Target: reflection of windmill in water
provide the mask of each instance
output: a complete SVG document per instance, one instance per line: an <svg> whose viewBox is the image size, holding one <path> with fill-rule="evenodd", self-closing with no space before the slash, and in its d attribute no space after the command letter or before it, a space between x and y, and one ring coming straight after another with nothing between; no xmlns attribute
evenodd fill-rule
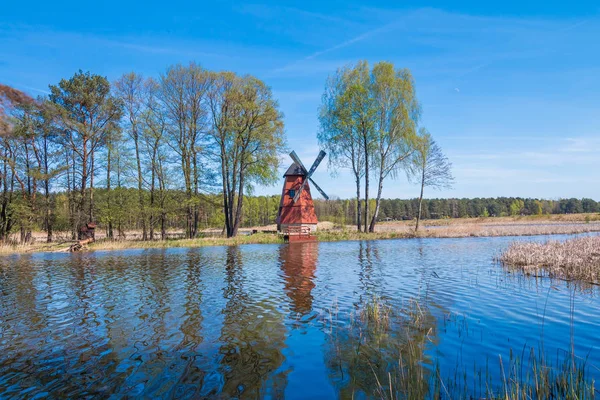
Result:
<svg viewBox="0 0 600 400"><path fill-rule="evenodd" d="M311 312L312 308L313 297L311 293L315 286L314 280L318 256L318 243L314 242L307 242L305 243L296 243L292 245L285 245L280 247L280 254L281 268L284 274L285 280L285 291L291 302L291 309L301 317L305 316Z"/></svg>
<svg viewBox="0 0 600 400"><path fill-rule="evenodd" d="M323 150L320 152L310 169L306 169L301 161L293 150L290 155L294 162L288 169L284 175L285 179L280 204L277 220L277 229L284 237L285 241L308 241L317 239L312 234L317 230L317 218L315 212L314 205L308 182L309 180L325 199L329 199L325 193L311 178L316 169L326 154Z"/></svg>

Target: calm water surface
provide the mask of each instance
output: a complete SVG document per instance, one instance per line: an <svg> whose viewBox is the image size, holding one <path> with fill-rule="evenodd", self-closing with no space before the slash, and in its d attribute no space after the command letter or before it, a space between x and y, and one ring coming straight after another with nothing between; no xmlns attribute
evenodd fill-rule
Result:
<svg viewBox="0 0 600 400"><path fill-rule="evenodd" d="M400 315L412 299L423 305L423 356L428 365L438 364L442 375L451 375L458 365L472 371L474 365L495 365L500 356L508 358L510 349L520 352L525 348L543 349L549 356L569 347L573 337L576 353L589 357L589 365L600 366L598 300L595 290L580 290L565 283L506 274L492 259L515 238L469 238L465 239L424 239L176 249L129 250L80 254L36 254L0 258L0 398L68 397L225 398L328 398L367 397L373 393L373 371L352 362L360 334L345 331L371 298L385 304ZM371 358L378 369L398 362L385 343ZM599 371L591 367L591 373L600 378ZM547 240L543 236L525 240ZM490 366L491 375L499 372Z"/></svg>

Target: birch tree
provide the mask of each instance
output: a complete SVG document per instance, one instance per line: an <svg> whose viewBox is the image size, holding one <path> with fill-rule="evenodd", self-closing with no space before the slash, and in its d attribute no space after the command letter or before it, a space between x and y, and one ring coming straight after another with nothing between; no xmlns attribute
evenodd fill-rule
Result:
<svg viewBox="0 0 600 400"><path fill-rule="evenodd" d="M343 68L327 81L325 92L320 110L321 129L318 136L320 145L330 152L330 165L348 167L352 169L357 187L357 229L373 232L378 217L384 181L389 177L396 177L410 155L414 148L419 110L412 77L407 69L395 69L392 63L379 62L371 69L365 60L354 65ZM370 215L370 177L377 172L377 193L373 215ZM364 176L364 210L361 216L360 181ZM364 227L360 228L362 216Z"/></svg>
<svg viewBox="0 0 600 400"><path fill-rule="evenodd" d="M420 184L420 193L418 205L417 221L415 231L418 231L422 213L422 205L424 190L425 186L435 189L451 188L454 179L451 172L452 165L441 149L433 139L426 129L422 128L419 131L419 142L414 153L409 171L409 179Z"/></svg>
<svg viewBox="0 0 600 400"><path fill-rule="evenodd" d="M413 77L408 69L395 69L393 64L384 61L374 65L371 75L371 84L370 91L373 98L375 113L374 140L372 155L373 159L373 169L378 173L378 185L375 209L369 227L369 232L374 232L379 212L384 180L389 177L395 178L401 169L406 166L405 162L413 152L417 143L416 125L418 121L420 109L417 101Z"/></svg>
<svg viewBox="0 0 600 400"><path fill-rule="evenodd" d="M362 228L361 209L361 182L365 174L365 160L363 148L363 141L355 128L351 123L350 108L346 103L347 77L349 73L349 66L339 70L332 76L328 77L319 112L320 129L318 133L319 144L328 154L329 167L335 171L339 168L346 168L351 169L356 187L356 225L359 232Z"/></svg>

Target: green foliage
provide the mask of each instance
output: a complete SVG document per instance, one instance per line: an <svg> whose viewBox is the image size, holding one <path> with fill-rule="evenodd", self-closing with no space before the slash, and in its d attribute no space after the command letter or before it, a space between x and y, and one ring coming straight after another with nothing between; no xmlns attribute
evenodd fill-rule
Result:
<svg viewBox="0 0 600 400"><path fill-rule="evenodd" d="M361 183L364 179L364 220L364 230L373 231L379 212L384 180L389 176L396 177L417 144L416 126L420 115L420 110L416 95L414 81L409 69L398 69L390 62L379 62L370 67L367 61L361 61L337 70L335 74L328 78L319 111L320 129L318 136L320 146L329 153L329 166L335 168L349 168L353 171L356 187L356 205L360 208L361 196ZM374 171L377 178L377 195L374 205L369 200L369 180ZM361 225L361 212L358 208L356 222L359 229ZM368 210L374 210L371 221Z"/></svg>
<svg viewBox="0 0 600 400"><path fill-rule="evenodd" d="M516 216L521 214L525 206L524 202L520 199L516 199L511 203L510 208L510 215L512 216Z"/></svg>

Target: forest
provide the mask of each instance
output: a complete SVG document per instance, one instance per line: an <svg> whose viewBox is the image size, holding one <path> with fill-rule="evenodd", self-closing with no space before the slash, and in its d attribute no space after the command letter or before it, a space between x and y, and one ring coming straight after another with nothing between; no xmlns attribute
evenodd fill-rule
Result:
<svg viewBox="0 0 600 400"><path fill-rule="evenodd" d="M236 75L230 72L213 72L191 63L171 66L157 79L143 77L133 72L124 75L112 83L102 76L80 71L50 87L50 96L34 99L8 86L0 85L0 146L0 240L5 240L15 231L20 232L20 243L30 242L33 230L41 228L47 232L47 241L52 242L54 231L68 231L72 239L80 239L98 224L105 229L109 238L116 238L135 226L141 230L143 240L165 238L167 229L178 226L189 239L199 236L199 227L217 223L206 219L215 207L220 208L220 221L228 237L235 236L242 223L243 200L255 184L276 181L279 157L285 146L283 117L269 87L256 77ZM136 200L133 213L129 202L134 196Z"/></svg>

